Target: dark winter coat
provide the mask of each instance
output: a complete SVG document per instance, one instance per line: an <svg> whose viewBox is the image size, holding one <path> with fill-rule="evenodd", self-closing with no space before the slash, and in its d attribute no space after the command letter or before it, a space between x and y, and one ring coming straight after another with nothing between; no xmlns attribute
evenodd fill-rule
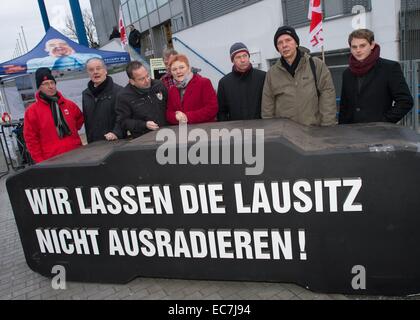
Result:
<svg viewBox="0 0 420 320"><path fill-rule="evenodd" d="M363 77L363 82L359 92L359 81L357 77L351 73L350 69L345 70L343 76L343 83L340 106L340 111L339 122L342 124L376 122L388 122L397 123L410 111L413 106L413 99L411 95L400 66L397 62L380 58L377 63L369 73Z"/></svg>
<svg viewBox="0 0 420 320"><path fill-rule="evenodd" d="M135 138L142 136L150 131L146 126L148 121L153 121L161 127L167 125L165 116L166 112L166 107L168 99L168 93L166 87L158 80L152 80L151 88L148 94L146 93L141 93L139 89L129 84L119 93L117 100L117 119L124 132L130 131L132 137Z"/></svg>
<svg viewBox="0 0 420 320"><path fill-rule="evenodd" d="M219 106L218 121L225 121L260 119L261 117L261 105L262 95L266 74L266 72L252 68L251 70L245 73L241 73L233 71L221 79L218 86L218 100Z"/></svg>
<svg viewBox="0 0 420 320"><path fill-rule="evenodd" d="M134 48L140 48L141 46L141 33L136 29L134 29L134 30L130 32L129 37L129 45L133 47Z"/></svg>
<svg viewBox="0 0 420 320"><path fill-rule="evenodd" d="M112 132L120 139L124 138L123 132L120 126L117 122L116 105L117 95L123 88L113 82L112 78L109 77L109 79L105 89L96 98L89 88L83 91L82 98L83 111L85 122L86 134L88 143L105 140L105 134Z"/></svg>

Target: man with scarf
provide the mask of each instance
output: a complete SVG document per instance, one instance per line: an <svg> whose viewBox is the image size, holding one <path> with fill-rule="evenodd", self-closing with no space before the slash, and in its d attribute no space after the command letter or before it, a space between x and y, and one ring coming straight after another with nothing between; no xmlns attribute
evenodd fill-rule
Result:
<svg viewBox="0 0 420 320"><path fill-rule="evenodd" d="M137 138L151 131L155 131L166 125L166 120L165 116L168 97L167 88L158 80L152 80L146 67L139 61L133 61L127 65L126 71L129 79L129 84L118 94L116 106L117 120L124 132L129 132L132 138Z"/></svg>
<svg viewBox="0 0 420 320"><path fill-rule="evenodd" d="M33 160L37 163L39 163L58 155L68 152L81 146L82 144L78 132L83 125L84 121L83 114L75 103L63 97L61 93L57 91L55 79L48 68L41 68L37 70L35 75L37 88L39 89L36 95L36 102L27 108L24 118L24 138L27 147Z"/></svg>
<svg viewBox="0 0 420 320"><path fill-rule="evenodd" d="M230 57L233 64L233 68L232 72L222 78L219 83L218 88L218 100L219 106L218 121L227 121L261 119L261 102L266 72L254 69L250 61L250 54L248 48L242 43L234 43L230 50Z"/></svg>
<svg viewBox="0 0 420 320"><path fill-rule="evenodd" d="M375 43L373 31L365 29L360 29L351 33L348 40L351 50L350 67L343 72L343 82L340 106L339 124L343 124L377 122L386 122L397 123L410 111L413 106L413 99L411 95L400 66L398 62L393 61L380 58L380 46Z"/></svg>
<svg viewBox="0 0 420 320"><path fill-rule="evenodd" d="M103 60L99 58L92 58L87 62L86 69L91 80L88 84L88 88L83 91L82 98L83 111L84 115L87 141L90 143L104 140L109 141L113 141L124 138L122 130L116 119L116 101L118 93L122 90L122 87L114 83L112 78L108 75L106 66Z"/></svg>
<svg viewBox="0 0 420 320"><path fill-rule="evenodd" d="M274 45L281 55L281 59L271 68L267 74L263 92L262 105L262 119L280 118L289 119L303 125L310 126L331 126L337 124L337 116L336 97L335 90L331 74L324 62L317 58L313 58L308 54L308 50L300 47L300 40L294 28L287 26L283 26L278 29L274 37Z"/></svg>

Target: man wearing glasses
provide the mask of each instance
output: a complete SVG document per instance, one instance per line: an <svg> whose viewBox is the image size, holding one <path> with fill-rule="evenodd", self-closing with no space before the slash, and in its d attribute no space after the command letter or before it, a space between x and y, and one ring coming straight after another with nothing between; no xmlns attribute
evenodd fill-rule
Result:
<svg viewBox="0 0 420 320"><path fill-rule="evenodd" d="M73 102L63 97L61 93L57 91L55 79L48 68L41 68L37 70L35 75L38 91L36 95L36 102L26 109L24 120L24 138L27 147L33 160L37 163L39 163L56 156L70 151L79 147L82 145L78 132L83 125L84 121L83 115L78 106Z"/></svg>
<svg viewBox="0 0 420 320"><path fill-rule="evenodd" d="M129 132L132 138L137 138L151 131L155 131L166 125L166 108L168 95L166 87L158 80L151 80L149 72L143 64L137 61L133 61L127 65L126 71L129 79L129 83L120 93L117 98L117 120L124 132Z"/></svg>

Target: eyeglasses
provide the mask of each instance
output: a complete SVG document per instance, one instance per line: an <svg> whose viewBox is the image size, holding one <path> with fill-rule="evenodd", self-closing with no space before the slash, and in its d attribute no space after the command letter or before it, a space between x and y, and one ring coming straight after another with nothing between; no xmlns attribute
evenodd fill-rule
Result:
<svg viewBox="0 0 420 320"><path fill-rule="evenodd" d="M150 75L147 75L147 76L140 78L135 79L135 81L144 82L147 80L150 80L151 79Z"/></svg>
<svg viewBox="0 0 420 320"><path fill-rule="evenodd" d="M50 80L48 81L44 81L41 85L41 86L46 87L55 87L56 85L56 83L54 81Z"/></svg>

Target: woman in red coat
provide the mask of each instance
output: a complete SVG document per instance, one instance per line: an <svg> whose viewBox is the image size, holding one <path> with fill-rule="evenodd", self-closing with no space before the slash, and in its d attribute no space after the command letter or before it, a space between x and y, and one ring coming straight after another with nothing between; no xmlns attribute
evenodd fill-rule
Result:
<svg viewBox="0 0 420 320"><path fill-rule="evenodd" d="M168 103L166 116L169 123L175 125L182 123L194 124L210 122L214 122L218 111L218 105L216 93L209 79L200 76L192 73L188 58L184 55L176 55L170 60L169 65L172 74L176 83L169 91Z"/></svg>

